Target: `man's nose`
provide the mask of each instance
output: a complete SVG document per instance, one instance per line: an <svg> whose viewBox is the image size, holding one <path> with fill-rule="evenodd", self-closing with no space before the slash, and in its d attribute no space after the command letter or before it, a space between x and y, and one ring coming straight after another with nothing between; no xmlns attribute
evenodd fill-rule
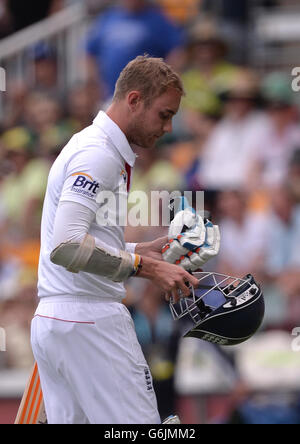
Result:
<svg viewBox="0 0 300 444"><path fill-rule="evenodd" d="M166 122L163 128L164 132L169 133L173 132L172 131L172 121L170 120L171 121Z"/></svg>

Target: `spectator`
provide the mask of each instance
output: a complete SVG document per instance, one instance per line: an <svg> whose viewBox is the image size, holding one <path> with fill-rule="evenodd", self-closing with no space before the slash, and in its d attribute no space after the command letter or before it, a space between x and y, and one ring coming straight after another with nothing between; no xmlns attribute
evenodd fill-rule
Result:
<svg viewBox="0 0 300 444"><path fill-rule="evenodd" d="M42 158L32 159L27 148L30 137L24 128L14 128L4 133L1 139L2 149L5 154L0 164L6 164L5 176L1 180L0 186L1 216L1 228L0 280L1 292L0 303L1 325L7 333L7 351L4 364L9 367L20 368L26 368L32 365L33 359L30 343L30 324L36 304L36 290L37 268L39 253L39 230L42 204L49 168Z"/></svg>
<svg viewBox="0 0 300 444"><path fill-rule="evenodd" d="M221 103L217 94L228 89L228 86L232 84L232 79L236 75L238 68L226 61L227 46L219 32L215 21L209 18L205 18L197 21L190 29L187 40L186 49L187 56L186 67L182 75L183 80L186 93L186 97L183 101L183 106L207 113L214 112L220 107Z"/></svg>
<svg viewBox="0 0 300 444"><path fill-rule="evenodd" d="M11 298L16 294L19 289L20 279L20 273L21 269L20 262L15 259L11 257L5 257L5 247L3 244L0 258L0 285L1 289L0 304L5 301Z"/></svg>
<svg viewBox="0 0 300 444"><path fill-rule="evenodd" d="M158 2L161 6L171 18L182 24L186 24L197 16L199 12L201 2L198 0L158 0Z"/></svg>
<svg viewBox="0 0 300 444"><path fill-rule="evenodd" d="M67 119L71 122L71 126L78 131L82 130L82 129L91 124L97 111L100 107L100 92L91 85L89 84L83 84L81 85L76 85L72 87L68 95L67 102Z"/></svg>
<svg viewBox="0 0 300 444"><path fill-rule="evenodd" d="M272 189L271 198L271 210L268 219L268 226L272 228L268 231L265 270L267 278L268 287L268 291L273 297L273 304L277 305L275 300L279 300L279 306L284 303L287 307L286 318L281 321L290 327L296 325L299 319L300 313L300 257L299 253L300 235L300 206L295 202L292 193L284 186ZM283 299L282 303L279 298Z"/></svg>
<svg viewBox="0 0 300 444"><path fill-rule="evenodd" d="M22 128L16 128L6 132L2 137L2 141L7 154L7 158L11 166L11 173L3 179L0 190L0 194L6 216L6 222L8 230L7 235L10 240L18 243L26 237L39 239L39 231L42 203L46 185L49 169L49 165L42 159L30 159L30 155L28 149L28 133Z"/></svg>
<svg viewBox="0 0 300 444"><path fill-rule="evenodd" d="M298 378L299 356L292 348L290 331L285 331L277 329L259 332L252 339L236 350L235 357L236 368L240 381L231 395L231 405L233 409L227 423L234 424L300 424L300 416L299 377Z"/></svg>
<svg viewBox="0 0 300 444"><path fill-rule="evenodd" d="M219 0L215 1L207 0L203 0L203 9L212 13L213 12L218 15L219 23L220 28L230 43L230 50L228 55L230 59L240 64L246 64L249 62L248 58L251 41L250 40L253 35L250 31L251 17L251 7L253 3L249 0L240 0L237 2L234 0Z"/></svg>
<svg viewBox="0 0 300 444"><path fill-rule="evenodd" d="M191 108L189 109L185 109L182 115L182 126L184 126L186 131L186 140L180 140L173 144L169 150L169 159L173 166L179 171L183 178L187 190L199 190L200 186L198 181L197 172L200 165L200 161L205 144L214 128L220 116L218 110L205 113Z"/></svg>
<svg viewBox="0 0 300 444"><path fill-rule="evenodd" d="M11 99L11 103L8 110L8 116L4 124L4 128L10 130L16 127L22 127L27 134L28 132L30 140L27 147L31 153L38 153L40 148L39 143L40 134L57 124L62 115L60 103L57 99L49 94L38 92L32 92L23 84L12 85L9 94ZM15 93L12 89L16 89Z"/></svg>
<svg viewBox="0 0 300 444"><path fill-rule="evenodd" d="M164 154L165 148L161 148L161 154L157 150L146 150L137 148L136 151L138 155L132 184L131 191L140 190L149 193L155 190L166 190L170 192L183 189L184 184L183 179L179 171L175 169L173 165L171 165L168 158L164 158Z"/></svg>
<svg viewBox="0 0 300 444"><path fill-rule="evenodd" d="M171 56L171 52L177 48L182 44L182 31L174 24L156 7L150 4L149 0L119 0L119 6L110 8L105 12L101 14L90 30L87 39L86 49L88 57L87 63L91 78L95 78L95 63L96 61L98 75L100 80L100 85L103 85L106 97L109 98L113 95L115 83L121 71L126 64L137 56L146 53L152 56L166 58Z"/></svg>
<svg viewBox="0 0 300 444"><path fill-rule="evenodd" d="M246 188L247 184L246 176L249 168L249 160L252 155L253 148L260 139L265 123L265 116L257 110L258 88L259 83L256 74L249 70L241 70L234 80L227 93L223 95L225 103L223 117L217 124L212 132L205 145L200 160L200 166L198 170L198 182L205 189L213 190Z"/></svg>
<svg viewBox="0 0 300 444"><path fill-rule="evenodd" d="M31 96L38 93L42 95L50 97L60 103L60 107L64 107L65 97L65 91L58 82L57 59L56 51L50 45L41 42L28 49L27 54L28 59L31 63L28 64L28 69L23 79L8 79L7 89L5 97L5 115L1 123L4 129L8 129L15 126L24 124L26 117L27 110L26 109L27 103Z"/></svg>
<svg viewBox="0 0 300 444"><path fill-rule="evenodd" d="M300 204L300 148L296 148L293 153L289 163L288 170L287 178L287 182L289 189L290 189L294 199L297 203L298 204Z"/></svg>
<svg viewBox="0 0 300 444"><path fill-rule="evenodd" d="M0 306L1 326L6 330L6 344L7 350L4 363L6 367L15 369L20 368L26 369L32 367L34 361L30 341L30 323L36 307L36 284L35 279L27 278L22 280L18 279L18 288L15 293L11 298L4 301L0 301Z"/></svg>
<svg viewBox="0 0 300 444"><path fill-rule="evenodd" d="M260 281L265 258L266 240L267 234L269 227L266 216L252 212L248 207L248 197L245 192L238 190L236 191L225 191L220 193L218 197L217 207L219 220L222 232L222 239L220 251L218 258L218 268L220 272L234 276L243 276L249 273L254 274L257 280Z"/></svg>
<svg viewBox="0 0 300 444"><path fill-rule="evenodd" d="M284 278L284 274L289 270L296 270L299 274L300 262L300 257L298 249L300 238L300 206L296 204L289 190L283 187L272 190L271 199L271 210L269 225L273 227L269 232L269 240L267 253L268 253L266 265L269 276L279 276L279 283L281 277ZM291 284L291 293L293 293L292 288Z"/></svg>
<svg viewBox="0 0 300 444"><path fill-rule="evenodd" d="M28 97L26 104L25 115L25 120L28 126L34 133L39 134L51 126L58 122L59 118L61 117L61 113L59 103L53 98L49 95L38 93L31 93Z"/></svg>
<svg viewBox="0 0 300 444"><path fill-rule="evenodd" d="M5 94L4 109L3 117L0 124L0 128L3 130L10 129L13 127L18 126L24 124L25 108L25 104L27 99L28 91L28 87L23 81L14 79L10 81L8 78L7 86L7 90Z"/></svg>
<svg viewBox="0 0 300 444"><path fill-rule="evenodd" d="M31 136L31 142L30 149L32 154L41 156L54 149L58 151L71 136L72 133L75 128L72 125L72 121L64 118L59 101L48 94L42 94L38 92L29 94L25 103L25 112L24 119L25 127L29 132Z"/></svg>
<svg viewBox="0 0 300 444"><path fill-rule="evenodd" d="M268 119L260 136L252 146L252 156L249 164L248 179L249 186L253 189L266 188L270 188L281 185L286 181L288 166L292 153L296 146L300 144L300 131L298 119L299 115L295 102L295 96L292 90L289 77L278 73L272 73L265 78L262 83L262 90L263 96L266 101Z"/></svg>
<svg viewBox="0 0 300 444"><path fill-rule="evenodd" d="M33 62L33 87L30 88L31 92L33 90L37 92L48 94L57 98L64 98L60 94L58 82L57 55L55 49L46 43L40 42L32 47L29 51L29 55Z"/></svg>

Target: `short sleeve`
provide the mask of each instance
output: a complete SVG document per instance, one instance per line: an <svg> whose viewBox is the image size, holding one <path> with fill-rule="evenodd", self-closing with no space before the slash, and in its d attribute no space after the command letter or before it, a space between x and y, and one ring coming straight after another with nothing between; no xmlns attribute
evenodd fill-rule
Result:
<svg viewBox="0 0 300 444"><path fill-rule="evenodd" d="M115 173L117 169L116 161L110 153L100 147L95 147L91 146L81 150L74 155L68 163L63 187L61 195L60 202L65 201L77 202L87 207L91 210L96 213L99 207L97 196L102 191L113 191L115 187Z"/></svg>

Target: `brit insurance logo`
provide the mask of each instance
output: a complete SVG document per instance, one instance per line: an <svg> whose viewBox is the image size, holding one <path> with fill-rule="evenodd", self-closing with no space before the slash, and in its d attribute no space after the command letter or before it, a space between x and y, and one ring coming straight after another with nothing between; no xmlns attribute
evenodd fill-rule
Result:
<svg viewBox="0 0 300 444"><path fill-rule="evenodd" d="M75 177L77 177L76 178L72 186L71 190L79 194L86 196L86 197L95 198L100 187L99 183L96 181L89 175L85 173L81 172L77 172L71 175Z"/></svg>

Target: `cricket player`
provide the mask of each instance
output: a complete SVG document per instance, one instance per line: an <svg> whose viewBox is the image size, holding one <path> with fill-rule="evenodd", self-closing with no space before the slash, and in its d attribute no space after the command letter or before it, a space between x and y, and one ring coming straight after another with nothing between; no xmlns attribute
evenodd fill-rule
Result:
<svg viewBox="0 0 300 444"><path fill-rule="evenodd" d="M168 238L160 238L152 242L133 244L124 242L124 226L99 224L100 203L99 196L100 191L111 191L117 198L129 191L132 170L136 156L131 146L137 145L147 149L152 148L161 136L172 129L172 118L177 113L183 93L182 83L177 74L160 59L139 56L125 67L117 81L113 100L106 112L100 111L90 126L73 136L57 158L50 171L42 216L38 288L39 304L32 322L31 340L34 355L38 365L48 422L52 424L149 424L161 423L154 394L151 375L137 339L132 319L122 300L125 296L124 281L133 275L150 279L170 298L178 299L180 289L186 297L189 293L187 283L197 286L198 280L181 266L162 261L161 251Z"/></svg>

